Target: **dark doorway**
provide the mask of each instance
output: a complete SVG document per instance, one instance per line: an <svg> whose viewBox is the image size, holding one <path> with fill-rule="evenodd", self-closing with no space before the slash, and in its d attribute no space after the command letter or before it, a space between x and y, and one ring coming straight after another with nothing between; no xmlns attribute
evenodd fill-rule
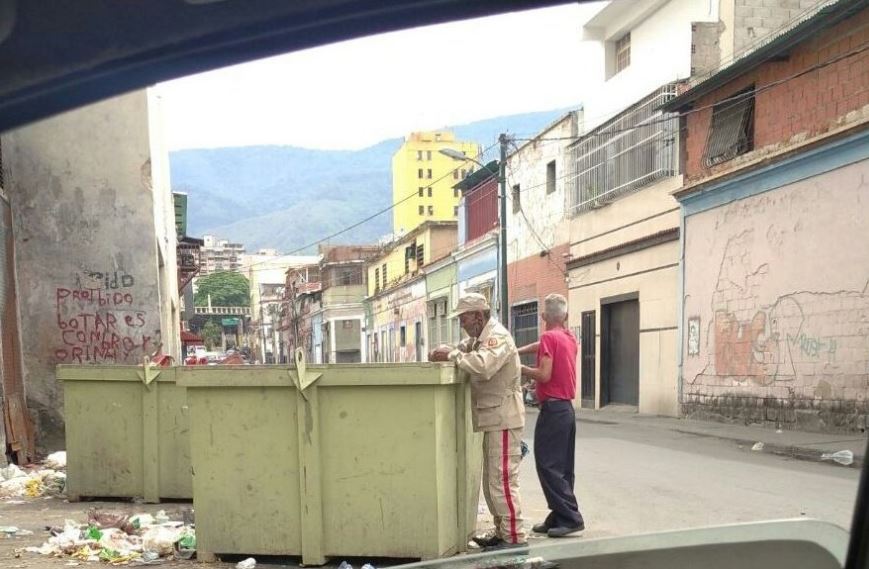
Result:
<svg viewBox="0 0 869 569"><path fill-rule="evenodd" d="M581 313L581 337L580 341L581 357L580 363L581 369L581 406L585 408L594 408L595 404L596 342L595 343L596 327L596 315L595 310Z"/></svg>
<svg viewBox="0 0 869 569"><path fill-rule="evenodd" d="M601 349L602 353L602 405L619 404L637 406L639 397L639 300L627 300L602 305Z"/></svg>

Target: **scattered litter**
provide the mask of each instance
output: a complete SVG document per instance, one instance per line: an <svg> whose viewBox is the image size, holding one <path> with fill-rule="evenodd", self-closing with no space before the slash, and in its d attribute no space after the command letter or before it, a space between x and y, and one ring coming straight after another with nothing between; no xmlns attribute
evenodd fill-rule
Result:
<svg viewBox="0 0 869 569"><path fill-rule="evenodd" d="M256 560L253 558L248 558L236 564L236 569L254 569L256 566ZM342 567L344 565L342 562Z"/></svg>
<svg viewBox="0 0 869 569"><path fill-rule="evenodd" d="M852 450L843 450L832 453L825 453L821 456L821 460L831 460L835 462L844 466L849 466L853 464L854 460L854 456Z"/></svg>
<svg viewBox="0 0 869 569"><path fill-rule="evenodd" d="M62 495L65 489L66 481L66 473L48 469L25 472L14 465L0 471L0 498L12 498L27 497L32 498ZM6 503L25 503L22 501L14 501L10 500Z"/></svg>
<svg viewBox="0 0 869 569"><path fill-rule="evenodd" d="M374 569L376 568L372 565L367 563L363 565L361 569Z"/></svg>
<svg viewBox="0 0 869 569"><path fill-rule="evenodd" d="M3 533L5 534L6 538L10 538L15 537L18 531L19 531L17 527L13 526L8 526L10 527L6 527L2 528Z"/></svg>
<svg viewBox="0 0 869 569"><path fill-rule="evenodd" d="M59 451L49 455L46 459L44 464L48 468L54 470L65 470L67 463L67 456L65 451Z"/></svg>
<svg viewBox="0 0 869 569"><path fill-rule="evenodd" d="M338 569L353 569L352 565L345 561L341 561L343 562L339 565Z"/></svg>
<svg viewBox="0 0 869 569"><path fill-rule="evenodd" d="M47 527L51 537L41 547L29 547L25 551L53 557L70 557L73 561L86 562L100 561L113 565L157 565L170 558L192 559L196 552L195 529L178 521L173 521L164 513L158 516L162 523L157 523L154 517L147 514L137 514L132 517L122 512L93 509L87 512L87 523L82 524L68 519L62 528Z"/></svg>
<svg viewBox="0 0 869 569"><path fill-rule="evenodd" d="M6 481L21 477L25 477L28 475L20 468L16 464L11 464L4 468L0 469L0 481Z"/></svg>
<svg viewBox="0 0 869 569"><path fill-rule="evenodd" d="M762 451L764 448L764 443L762 442L758 442L753 445L751 450L754 451Z"/></svg>

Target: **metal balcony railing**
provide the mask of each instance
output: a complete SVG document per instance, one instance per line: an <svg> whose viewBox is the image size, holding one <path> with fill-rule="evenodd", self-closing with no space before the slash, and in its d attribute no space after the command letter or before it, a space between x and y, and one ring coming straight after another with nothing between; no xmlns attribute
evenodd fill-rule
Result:
<svg viewBox="0 0 869 569"><path fill-rule="evenodd" d="M251 311L250 307L222 307L214 306L210 308L206 306L197 306L194 310L195 314L204 315L243 315L247 316L251 315Z"/></svg>
<svg viewBox="0 0 869 569"><path fill-rule="evenodd" d="M662 113L658 108L676 95L677 83L666 85L634 106L582 137L567 150L568 166L567 186L571 216L605 205L622 196L638 190L659 179L676 175L678 171L677 141L679 125L676 115Z"/></svg>

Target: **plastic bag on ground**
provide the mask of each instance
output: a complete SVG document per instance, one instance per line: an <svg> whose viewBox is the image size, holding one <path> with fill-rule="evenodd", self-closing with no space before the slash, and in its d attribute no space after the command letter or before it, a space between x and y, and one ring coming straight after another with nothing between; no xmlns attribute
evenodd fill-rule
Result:
<svg viewBox="0 0 869 569"><path fill-rule="evenodd" d="M12 464L8 466L0 469L0 482L28 476L25 472L16 465Z"/></svg>
<svg viewBox="0 0 869 569"><path fill-rule="evenodd" d="M236 564L236 569L254 569L256 566L256 560L253 558L248 558Z"/></svg>
<svg viewBox="0 0 869 569"><path fill-rule="evenodd" d="M850 466L854 461L854 456L852 451L848 450L844 450L831 453L825 453L821 456L821 460L831 460L839 464L846 466Z"/></svg>
<svg viewBox="0 0 869 569"><path fill-rule="evenodd" d="M177 528L173 528L162 526L154 526L147 529L142 538L142 546L144 551L153 551L159 554L161 557L171 555L174 551L174 545L179 539L180 532Z"/></svg>
<svg viewBox="0 0 869 569"><path fill-rule="evenodd" d="M48 468L54 470L65 470L67 463L67 456L65 451L59 451L49 455L46 459L44 464Z"/></svg>
<svg viewBox="0 0 869 569"><path fill-rule="evenodd" d="M0 498L20 497L25 495L27 491L27 486L30 479L26 477L17 477L0 482Z"/></svg>
<svg viewBox="0 0 869 569"><path fill-rule="evenodd" d="M154 517L146 513L141 514L137 514L133 516L129 519L131 525L133 529L144 529L155 525Z"/></svg>

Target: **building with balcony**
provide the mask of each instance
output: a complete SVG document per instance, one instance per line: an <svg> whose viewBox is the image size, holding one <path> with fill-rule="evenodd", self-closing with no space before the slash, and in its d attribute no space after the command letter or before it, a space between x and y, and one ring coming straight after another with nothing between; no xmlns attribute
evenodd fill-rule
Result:
<svg viewBox="0 0 869 569"><path fill-rule="evenodd" d="M428 325L428 301L424 268L430 264L450 256L456 245L457 225L455 221L427 221L400 239L384 247L368 266L368 297L366 301L366 343L372 361L391 362L404 362L425 361L427 356L425 335Z"/></svg>
<svg viewBox="0 0 869 569"><path fill-rule="evenodd" d="M380 248L373 245L320 246L320 259L317 265L306 265L289 270L286 275L287 301L284 337L290 351L302 346L310 362L317 363L356 363L368 361L364 342L365 308L363 302L367 294L367 263L379 254Z"/></svg>
<svg viewBox="0 0 869 569"><path fill-rule="evenodd" d="M319 262L319 256L295 256L271 254L276 252L268 251L242 257L244 272L250 286L251 319L247 332L248 344L258 361L265 363L286 363L289 359L289 352L285 343L281 341L281 320L285 307L285 298L286 276L289 271L306 267Z"/></svg>
<svg viewBox="0 0 869 569"><path fill-rule="evenodd" d="M202 248L202 264L199 276L204 276L217 272L243 272L243 256L245 252L244 244L231 242L225 239L219 239L212 235L205 235L203 238L204 244Z"/></svg>
<svg viewBox="0 0 869 569"><path fill-rule="evenodd" d="M569 148L566 190L570 215L569 288L571 326L581 330L580 368L582 405L595 408L613 404L637 407L640 412L674 416L679 413L678 346L679 313L680 213L673 193L682 186L683 165L679 134L682 122L667 104L690 85L692 78L704 77L759 44L782 25L800 16L812 0L728 0L708 3L691 0L613 0L583 25L583 39L600 43L602 56L599 67L603 83L586 98L580 138Z"/></svg>

